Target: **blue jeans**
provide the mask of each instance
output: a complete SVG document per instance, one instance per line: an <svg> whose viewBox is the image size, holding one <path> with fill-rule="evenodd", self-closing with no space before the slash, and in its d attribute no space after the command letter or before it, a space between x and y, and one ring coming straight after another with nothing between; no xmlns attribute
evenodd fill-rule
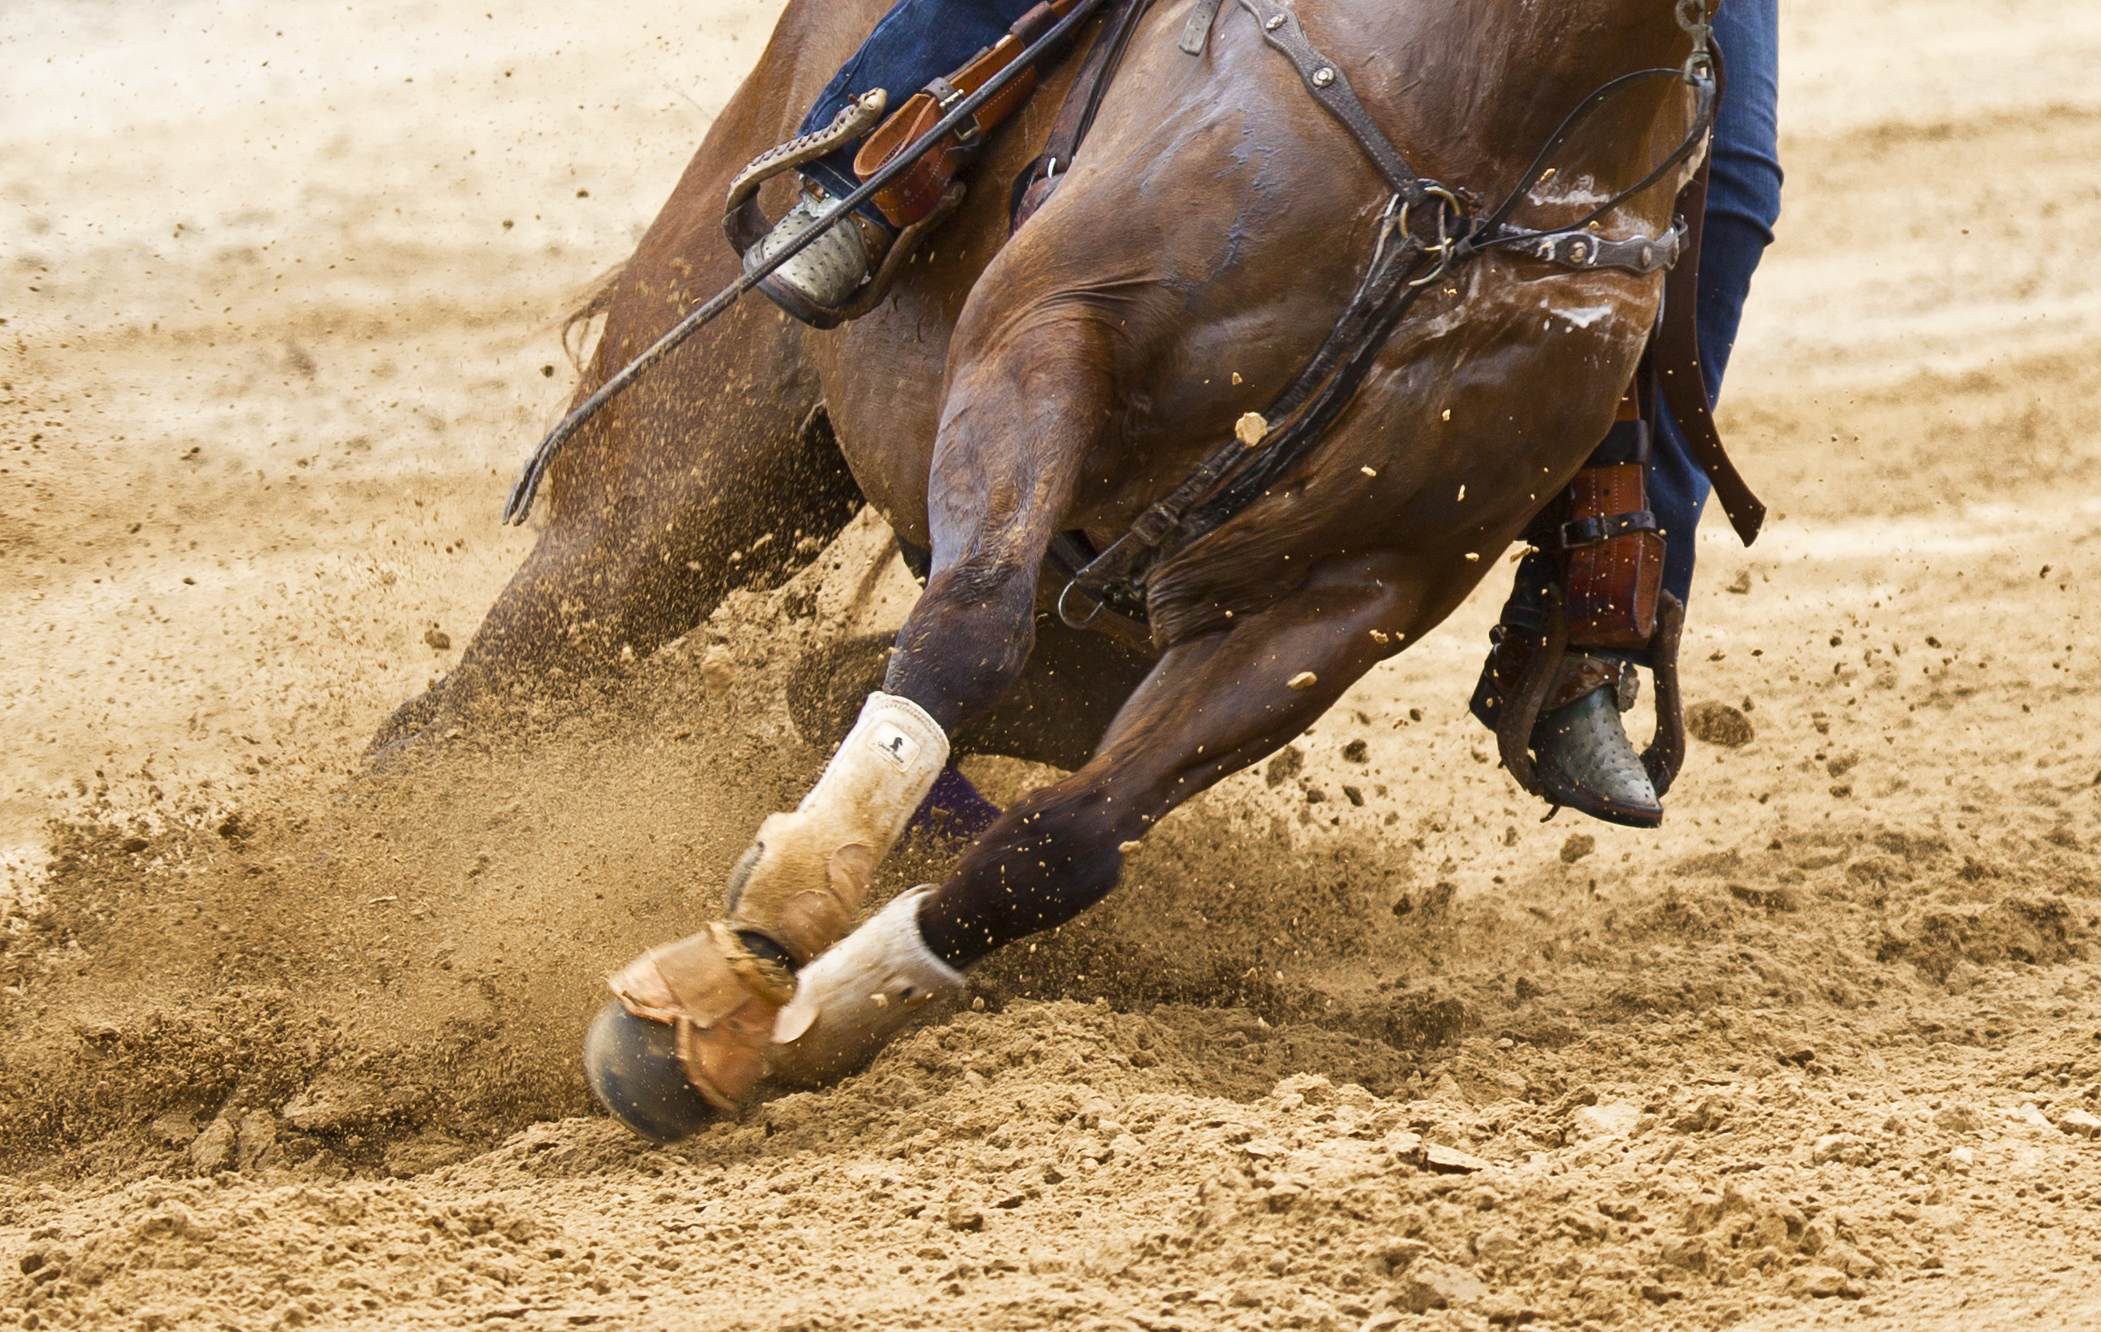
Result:
<svg viewBox="0 0 2101 1332"><path fill-rule="evenodd" d="M1779 215L1782 173L1777 157L1778 0L1726 0L1714 17L1714 41L1726 60L1727 89L1717 110L1701 253L1696 324L1703 373L1710 398L1717 401L1752 279ZM1653 411L1658 427L1646 475L1649 503L1665 536L1664 588L1687 603L1695 561L1695 533L1711 486L1660 395ZM1512 592L1502 612L1502 623L1539 634L1546 626L1545 593L1554 576L1551 558L1536 553L1520 562ZM1645 651L1605 653L1647 665ZM1477 696L1476 715L1493 727Z"/></svg>
<svg viewBox="0 0 2101 1332"><path fill-rule="evenodd" d="M1032 7L1036 0L898 0L857 52L824 88L798 132L805 133L825 127L849 101L875 88L886 89L893 112L934 78L949 75L1004 36L1010 26ZM800 169L835 197L843 197L861 184L851 165L859 144L846 146ZM863 209L873 220L883 220L871 205Z"/></svg>

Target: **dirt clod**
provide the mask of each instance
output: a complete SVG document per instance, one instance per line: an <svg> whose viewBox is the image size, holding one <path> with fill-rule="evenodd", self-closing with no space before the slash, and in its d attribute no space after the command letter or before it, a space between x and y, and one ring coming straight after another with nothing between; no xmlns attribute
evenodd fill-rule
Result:
<svg viewBox="0 0 2101 1332"><path fill-rule="evenodd" d="M1687 732L1697 739L1707 743L1730 748L1742 747L1755 739L1754 729L1742 710L1729 704L1711 700L1693 704L1687 708L1685 719Z"/></svg>

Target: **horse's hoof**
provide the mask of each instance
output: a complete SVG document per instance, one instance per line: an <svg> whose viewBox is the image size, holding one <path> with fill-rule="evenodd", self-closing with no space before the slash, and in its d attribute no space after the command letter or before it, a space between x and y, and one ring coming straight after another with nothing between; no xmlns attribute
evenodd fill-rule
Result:
<svg viewBox="0 0 2101 1332"><path fill-rule="evenodd" d="M638 1135L657 1143L670 1143L694 1133L721 1116L691 1085L677 1051L673 1025L636 1016L617 1000L603 1007L589 1028L584 1045L584 1065L592 1091L605 1110Z"/></svg>

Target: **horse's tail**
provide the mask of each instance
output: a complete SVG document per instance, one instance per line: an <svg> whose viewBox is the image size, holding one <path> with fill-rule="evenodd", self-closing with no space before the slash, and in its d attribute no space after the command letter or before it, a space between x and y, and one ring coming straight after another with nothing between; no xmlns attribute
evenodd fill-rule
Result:
<svg viewBox="0 0 2101 1332"><path fill-rule="evenodd" d="M561 343L574 372L582 373L584 352L588 344L591 322L608 311L617 287L631 260L623 260L594 279L587 285L582 301L565 316L560 325ZM572 332L577 335L572 343Z"/></svg>

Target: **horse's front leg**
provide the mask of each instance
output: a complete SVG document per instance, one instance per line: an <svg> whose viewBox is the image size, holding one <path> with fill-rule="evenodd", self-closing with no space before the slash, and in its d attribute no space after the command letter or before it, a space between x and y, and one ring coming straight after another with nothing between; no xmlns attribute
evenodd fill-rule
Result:
<svg viewBox="0 0 2101 1332"><path fill-rule="evenodd" d="M783 1016L775 1062L783 1076L804 1081L828 1080L863 1063L908 1021L911 1010L932 995L961 987L963 969L1002 946L1069 920L1114 889L1127 848L1176 806L1236 770L1254 764L1303 731L1378 660L1395 652L1432 603L1433 582L1406 558L1387 552L1330 559L1290 598L1225 630L1194 638L1170 649L1117 715L1094 758L1068 778L1034 793L986 830L947 883L903 894L804 973L795 1002Z"/></svg>
<svg viewBox="0 0 2101 1332"><path fill-rule="evenodd" d="M612 981L617 1000L600 1014L587 1041L586 1070L606 1106L647 1137L672 1138L739 1104L766 1071L780 1009L798 989L796 975L846 934L876 870L945 766L951 734L989 711L1020 677L1032 649L1035 590L1044 550L1070 502L1074 476L1107 397L1099 330L1082 315L1031 327L962 362L952 379L927 495L934 561L928 587L903 628L882 689L870 695L855 725L797 810L770 816L732 875L725 920L690 938L644 954Z"/></svg>

